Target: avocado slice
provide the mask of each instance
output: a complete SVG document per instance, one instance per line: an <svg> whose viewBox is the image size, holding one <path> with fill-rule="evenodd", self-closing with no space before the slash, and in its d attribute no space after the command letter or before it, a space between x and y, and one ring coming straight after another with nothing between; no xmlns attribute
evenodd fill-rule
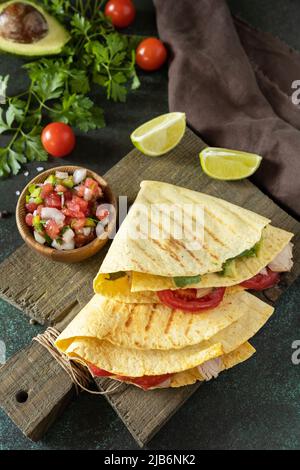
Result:
<svg viewBox="0 0 300 470"><path fill-rule="evenodd" d="M19 1L13 0L0 4L0 50L6 52L26 56L40 56L56 54L60 53L65 44L69 41L70 35L62 25L39 5L33 2L25 0Z"/></svg>

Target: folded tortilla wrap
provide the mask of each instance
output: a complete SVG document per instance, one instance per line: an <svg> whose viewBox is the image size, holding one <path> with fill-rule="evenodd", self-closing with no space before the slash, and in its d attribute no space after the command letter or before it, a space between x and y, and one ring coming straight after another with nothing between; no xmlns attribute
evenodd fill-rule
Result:
<svg viewBox="0 0 300 470"><path fill-rule="evenodd" d="M180 187L165 183L153 181L143 181L137 197L134 203L116 235L99 271L100 274L114 273L123 271L128 272L138 272L169 277L178 276L195 276L220 271L224 262L251 248L260 240L263 229L271 220L218 198ZM97 278L94 286L97 291Z"/></svg>
<svg viewBox="0 0 300 470"><path fill-rule="evenodd" d="M81 318L78 324L76 318L58 338L55 346L70 357L77 358L86 363L90 363L113 374L134 377L141 377L147 375L159 375L184 371L197 366L209 360L231 352L247 341L263 326L273 312L272 307L253 297L253 306L247 313L207 340L181 348L164 350L152 349L141 349L117 346L111 342L113 336L104 337L99 324L91 325L91 328L85 328L85 324ZM122 330L126 335L126 326Z"/></svg>
<svg viewBox="0 0 300 470"><path fill-rule="evenodd" d="M293 234L284 230L268 225L262 232L260 247L256 256L248 257L243 257L235 259L235 273L228 276L217 273L211 273L201 276L201 280L195 284L191 284L187 287L199 288L203 288L229 286L235 286L259 273L265 267L279 254L292 238ZM113 280L109 280L108 274L99 273L94 281L94 288L95 292L118 301L129 303L159 303L160 301L155 291L167 289L176 289L173 277L168 277L138 272L132 272Z"/></svg>
<svg viewBox="0 0 300 470"><path fill-rule="evenodd" d="M258 324L267 317L272 310L270 306L254 296L245 291L241 291L231 294L226 294L222 303L214 309L205 311L199 314L190 314L177 310L172 309L162 304L126 304L107 299L99 295L95 295L63 332L59 338L60 346L64 340L67 344L62 347L66 348L68 343L77 337L104 339L117 346L138 349L157 349L161 350L178 349L197 344L209 339L225 328L244 317L254 320L258 318ZM246 325L248 329L248 319Z"/></svg>

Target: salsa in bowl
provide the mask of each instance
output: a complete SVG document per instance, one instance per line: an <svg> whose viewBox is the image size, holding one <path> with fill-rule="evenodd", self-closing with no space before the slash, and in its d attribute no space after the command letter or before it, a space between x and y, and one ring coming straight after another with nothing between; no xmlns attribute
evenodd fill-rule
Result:
<svg viewBox="0 0 300 470"><path fill-rule="evenodd" d="M52 169L40 174L25 187L18 201L16 217L19 232L26 243L40 253L57 261L72 262L80 261L94 254L102 248L114 229L116 220L116 200L109 186L105 180L94 172L81 167L67 166Z"/></svg>

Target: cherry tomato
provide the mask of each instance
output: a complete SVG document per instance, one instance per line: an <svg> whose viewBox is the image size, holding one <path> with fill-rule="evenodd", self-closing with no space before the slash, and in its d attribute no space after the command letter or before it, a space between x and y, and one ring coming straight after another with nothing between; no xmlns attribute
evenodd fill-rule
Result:
<svg viewBox="0 0 300 470"><path fill-rule="evenodd" d="M27 213L29 214L26 214L25 218L25 222L28 226L32 227L33 225L33 214L31 213Z"/></svg>
<svg viewBox="0 0 300 470"><path fill-rule="evenodd" d="M75 143L75 136L71 127L64 123L58 122L53 123L49 124L43 129L41 137L42 143L44 148L48 153L54 157L63 157L67 155L74 149Z"/></svg>
<svg viewBox="0 0 300 470"><path fill-rule="evenodd" d="M259 291L269 288L277 284L280 280L280 275L278 272L274 272L267 268L267 274L263 274L259 273L253 277L241 283L242 286L248 289Z"/></svg>
<svg viewBox="0 0 300 470"><path fill-rule="evenodd" d="M167 56L167 52L166 48L162 42L158 39L154 37L150 37L142 41L137 48L136 53L136 62L140 68L146 71L154 71L158 69L165 63Z"/></svg>
<svg viewBox="0 0 300 470"><path fill-rule="evenodd" d="M44 202L46 207L61 209L61 199L59 195L54 192L53 192L44 197Z"/></svg>
<svg viewBox="0 0 300 470"><path fill-rule="evenodd" d="M179 309L186 312L195 313L205 310L211 309L217 307L223 299L226 288L221 287L213 290L207 295L200 298L196 298L197 289L185 289L190 292L188 292L188 298L186 295L182 295L181 288L179 291L173 290L168 290L158 291L157 294L161 302L166 305L172 308Z"/></svg>
<svg viewBox="0 0 300 470"><path fill-rule="evenodd" d="M109 0L105 7L105 15L111 19L113 25L118 28L124 28L129 26L133 22L135 18L136 12L135 6L131 0Z"/></svg>

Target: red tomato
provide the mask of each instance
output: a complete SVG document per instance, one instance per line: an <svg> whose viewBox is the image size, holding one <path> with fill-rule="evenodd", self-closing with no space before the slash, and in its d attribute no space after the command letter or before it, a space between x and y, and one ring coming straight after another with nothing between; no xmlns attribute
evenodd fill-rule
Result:
<svg viewBox="0 0 300 470"><path fill-rule="evenodd" d="M109 0L106 5L104 11L106 16L110 18L114 26L118 28L124 28L129 26L133 22L135 18L136 12L135 6L131 0Z"/></svg>
<svg viewBox="0 0 300 470"><path fill-rule="evenodd" d="M86 218L82 218L78 219L73 219L71 222L71 228L75 230L79 230L83 228L84 227L86 222Z"/></svg>
<svg viewBox="0 0 300 470"><path fill-rule="evenodd" d="M280 280L280 275L278 272L274 272L267 268L268 273L266 274L261 274L259 273L253 277L241 283L242 286L248 289L259 291L269 288L277 284Z"/></svg>
<svg viewBox="0 0 300 470"><path fill-rule="evenodd" d="M73 204L78 204L79 207L82 212L87 212L88 208L88 201L86 201L83 199L75 195L73 195L73 199L71 200L75 203Z"/></svg>
<svg viewBox="0 0 300 470"><path fill-rule="evenodd" d="M110 376L114 375L112 373L98 367L94 365L89 363L88 367L91 372L93 376L101 377L106 376Z"/></svg>
<svg viewBox="0 0 300 470"><path fill-rule="evenodd" d="M68 201L72 199L73 195L72 191L71 190L67 190L64 194L64 197L65 201Z"/></svg>
<svg viewBox="0 0 300 470"><path fill-rule="evenodd" d="M67 217L69 217L73 219L76 218L84 218L85 216L85 214L81 211L80 211L78 206L77 205L78 209L79 210L75 210L70 208L65 208L65 206L62 210L62 213ZM70 202L69 200L67 203Z"/></svg>
<svg viewBox="0 0 300 470"><path fill-rule="evenodd" d="M65 186L58 184L55 186L55 190L58 194L58 192L63 192L63 193L67 192L67 188Z"/></svg>
<svg viewBox="0 0 300 470"><path fill-rule="evenodd" d="M51 183L47 183L43 185L41 189L41 196L43 199L51 193L53 192L53 185Z"/></svg>
<svg viewBox="0 0 300 470"><path fill-rule="evenodd" d="M170 378L174 374L164 374L162 375L158 375L138 377L136 377L116 376L117 379L127 382L130 382L134 384L139 386L145 390L157 386L165 381Z"/></svg>
<svg viewBox="0 0 300 470"><path fill-rule="evenodd" d="M145 390L150 389L148 388L154 387L162 383L172 376L174 374L169 374L157 375L149 376L137 377L117 376L112 373L93 365L94 364L89 364L89 368L93 376L102 377L108 376L113 377L119 380L132 383L140 386Z"/></svg>
<svg viewBox="0 0 300 470"><path fill-rule="evenodd" d="M57 238L60 232L60 228L54 219L49 219L46 224L45 226L45 230L48 236L53 240Z"/></svg>
<svg viewBox="0 0 300 470"><path fill-rule="evenodd" d="M38 207L36 203L32 202L31 203L27 203L25 206L28 212L33 213L37 208Z"/></svg>
<svg viewBox="0 0 300 470"><path fill-rule="evenodd" d="M78 196L83 198L84 194L85 186L81 184L82 185L75 187L77 188L74 188L76 192L76 193Z"/></svg>
<svg viewBox="0 0 300 470"><path fill-rule="evenodd" d="M41 218L41 211L43 207L46 207L42 204L39 204L36 210L37 212L37 216L38 214Z"/></svg>
<svg viewBox="0 0 300 470"><path fill-rule="evenodd" d="M136 62L140 68L146 71L154 71L158 69L165 63L167 56L167 52L166 48L162 42L158 39L154 37L150 37L142 41L137 48L136 53Z"/></svg>
<svg viewBox="0 0 300 470"><path fill-rule="evenodd" d="M33 214L29 213L27 215L26 213L25 220L26 224L31 227L33 226L33 222L32 224L33 218Z"/></svg>
<svg viewBox="0 0 300 470"><path fill-rule="evenodd" d="M76 248L81 247L89 243L93 240L94 240L95 236L94 232L92 232L87 236L83 235L85 234L76 233L74 239Z"/></svg>
<svg viewBox="0 0 300 470"><path fill-rule="evenodd" d="M63 157L67 155L74 149L75 143L75 136L71 127L64 123L58 122L53 123L49 124L43 129L41 137L42 143L44 148L48 153L54 157Z"/></svg>
<svg viewBox="0 0 300 470"><path fill-rule="evenodd" d="M61 209L61 197L55 193L53 192L49 194L44 198L44 200L45 206L48 207L54 208Z"/></svg>
<svg viewBox="0 0 300 470"><path fill-rule="evenodd" d="M216 307L219 305L223 298L226 288L215 288L212 292L205 296L200 298L196 298L196 289L188 289L188 296L186 299L186 295L182 295L182 290L177 291L175 290L169 290L157 291L157 295L162 303L172 308L179 309L186 312L196 313L205 310L211 309Z"/></svg>

